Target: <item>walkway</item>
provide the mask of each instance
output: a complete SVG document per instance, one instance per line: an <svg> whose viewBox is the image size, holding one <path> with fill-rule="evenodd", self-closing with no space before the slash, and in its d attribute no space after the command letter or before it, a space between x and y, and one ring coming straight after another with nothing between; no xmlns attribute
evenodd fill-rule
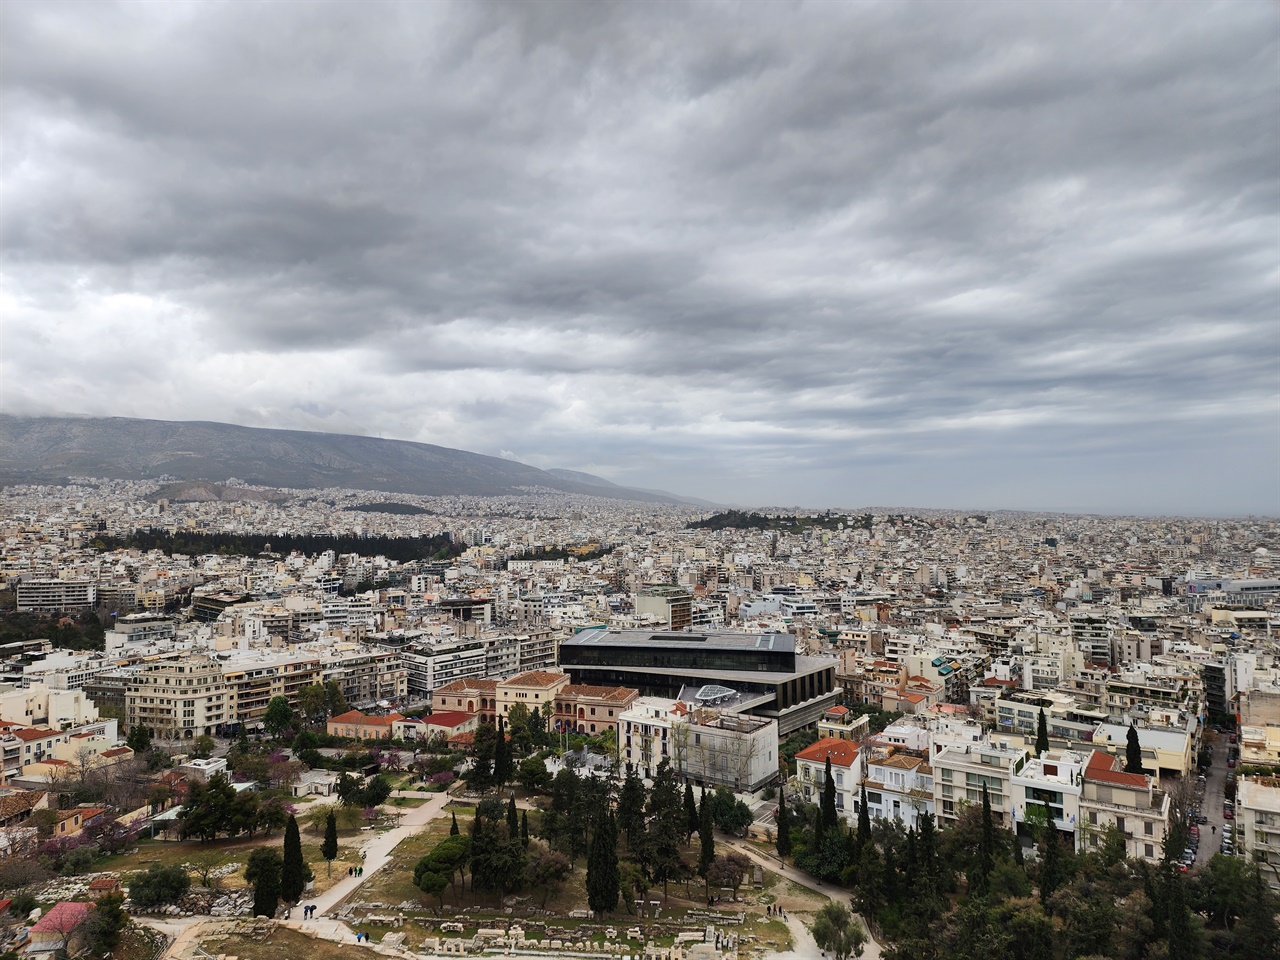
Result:
<svg viewBox="0 0 1280 960"><path fill-rule="evenodd" d="M316 905L317 909L313 918L302 922L304 926L319 923L323 917L346 899L390 861L392 851L402 840L420 833L433 820L442 816L444 808L451 799L447 793L432 793L426 795L427 802L421 806L403 809L399 825L391 830L377 833L361 846L363 876L342 878L328 889L312 898L304 898L303 903Z"/></svg>
<svg viewBox="0 0 1280 960"><path fill-rule="evenodd" d="M833 893L846 894L839 888L825 886L818 880L788 864L783 863L775 856L766 856L744 841L717 834L716 847L723 845L744 854L764 868L814 892L830 899ZM805 926L789 914L788 921L796 946L790 953L779 955L790 960L811 960L822 955L814 943L811 935ZM871 935L866 923L862 921L868 940L863 955L864 960L879 960L882 948ZM797 926L803 933L803 937L797 935ZM808 948L809 953L798 952Z"/></svg>

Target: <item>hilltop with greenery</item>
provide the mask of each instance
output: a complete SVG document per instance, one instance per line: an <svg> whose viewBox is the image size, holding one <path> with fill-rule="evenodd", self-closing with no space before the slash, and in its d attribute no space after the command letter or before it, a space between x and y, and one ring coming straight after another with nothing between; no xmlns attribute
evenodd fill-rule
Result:
<svg viewBox="0 0 1280 960"><path fill-rule="evenodd" d="M873 518L871 514L857 515L841 515L828 512L810 515L772 515L736 510L728 510L688 524L687 528L717 531L728 529L751 529L799 534L811 529L836 530L842 526L846 529L858 528L871 529Z"/></svg>
<svg viewBox="0 0 1280 960"><path fill-rule="evenodd" d="M99 536L91 546L101 550L129 549L158 550L170 554L195 555L215 554L253 556L269 551L284 554L296 552L311 556L331 550L338 554L357 554L365 556L383 556L402 563L417 560L447 559L460 555L462 549L445 535L412 538L402 537L370 537L351 535L257 535L253 534L185 531L176 533L165 530L141 529L122 537Z"/></svg>

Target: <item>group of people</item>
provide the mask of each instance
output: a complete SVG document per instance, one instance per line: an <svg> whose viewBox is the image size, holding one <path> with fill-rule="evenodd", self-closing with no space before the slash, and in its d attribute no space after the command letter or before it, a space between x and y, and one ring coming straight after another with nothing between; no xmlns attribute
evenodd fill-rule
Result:
<svg viewBox="0 0 1280 960"><path fill-rule="evenodd" d="M785 910L779 907L772 905L766 905L766 917L777 917L785 921L787 919Z"/></svg>
<svg viewBox="0 0 1280 960"><path fill-rule="evenodd" d="M304 914L304 919L310 919L314 916L317 909L317 905L311 904L303 906Z"/></svg>
<svg viewBox="0 0 1280 960"><path fill-rule="evenodd" d="M367 943L369 940L369 936L367 932L363 932L357 931L355 935L357 943L361 942L362 940Z"/></svg>
<svg viewBox="0 0 1280 960"><path fill-rule="evenodd" d="M356 866L354 867L349 867L348 872L349 877L361 877L363 874L363 866Z"/></svg>

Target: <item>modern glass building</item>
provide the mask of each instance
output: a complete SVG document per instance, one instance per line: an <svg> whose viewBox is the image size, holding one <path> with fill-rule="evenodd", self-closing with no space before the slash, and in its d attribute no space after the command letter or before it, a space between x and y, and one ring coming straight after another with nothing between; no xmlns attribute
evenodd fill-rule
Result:
<svg viewBox="0 0 1280 960"><path fill-rule="evenodd" d="M738 693L737 710L778 721L780 737L814 723L838 700L835 679L837 659L825 656L809 656L797 653L794 638L787 634L758 634L627 631L598 628L584 631L560 644L560 665L577 683L631 687L643 695L677 698L684 687L721 686Z"/></svg>

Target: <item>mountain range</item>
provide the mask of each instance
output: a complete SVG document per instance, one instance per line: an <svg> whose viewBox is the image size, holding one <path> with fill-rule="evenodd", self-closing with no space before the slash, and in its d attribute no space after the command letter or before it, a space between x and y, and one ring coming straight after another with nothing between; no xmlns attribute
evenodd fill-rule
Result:
<svg viewBox="0 0 1280 960"><path fill-rule="evenodd" d="M183 481L223 481L234 478L254 485L303 489L334 487L420 495L517 495L537 489L636 501L697 505L709 503L660 491L624 487L594 475L570 470L543 470L515 461L429 444L342 434L255 428L212 422L182 422L125 418L0 416L0 483L59 483L72 476L138 480L168 477Z"/></svg>

